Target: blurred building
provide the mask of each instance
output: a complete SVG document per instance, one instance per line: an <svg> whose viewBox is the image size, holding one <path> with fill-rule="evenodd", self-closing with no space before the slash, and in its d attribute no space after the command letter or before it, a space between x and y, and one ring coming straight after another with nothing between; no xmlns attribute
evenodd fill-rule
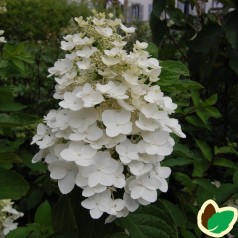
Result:
<svg viewBox="0 0 238 238"><path fill-rule="evenodd" d="M124 8L124 12L125 20L128 22L135 21L133 20L140 21L147 21L150 19L150 15L152 10L152 6L153 0L123 0ZM209 11L214 11L223 7L222 3L220 3L215 0L197 0L198 7L201 12L205 12L206 13ZM183 1L175 0L175 6L185 13L186 14L197 15L198 13L196 9L198 9L196 7L192 7L186 0ZM161 0L156 0L159 1Z"/></svg>

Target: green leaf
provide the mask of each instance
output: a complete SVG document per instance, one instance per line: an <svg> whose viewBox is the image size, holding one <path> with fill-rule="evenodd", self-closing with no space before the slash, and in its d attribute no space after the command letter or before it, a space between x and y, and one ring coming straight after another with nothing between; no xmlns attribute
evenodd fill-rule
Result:
<svg viewBox="0 0 238 238"><path fill-rule="evenodd" d="M219 110L215 107L211 106L207 107L206 107L203 109L208 119L211 118L218 118L222 117L222 115Z"/></svg>
<svg viewBox="0 0 238 238"><path fill-rule="evenodd" d="M196 115L191 115L193 116L186 116L185 119L187 122L196 127L201 128L209 128L209 127L208 125L204 125L203 121Z"/></svg>
<svg viewBox="0 0 238 238"><path fill-rule="evenodd" d="M196 141L195 139L196 143L200 150L206 160L211 161L213 156L212 157L212 152L210 147L206 142L202 140L196 139Z"/></svg>
<svg viewBox="0 0 238 238"><path fill-rule="evenodd" d="M217 102L217 98L218 98L217 94L213 94L212 96L205 100L202 104L205 106L209 106L213 105Z"/></svg>
<svg viewBox="0 0 238 238"><path fill-rule="evenodd" d="M174 221L175 221L175 222L178 228L179 227L185 228L186 226L186 219L183 213L180 209L178 205L177 206L170 202L171 201L163 200L163 201L169 209Z"/></svg>
<svg viewBox="0 0 238 238"><path fill-rule="evenodd" d="M186 146L182 144L178 143L176 143L174 147L174 152L177 156L181 156L186 157L192 159L194 159L194 153Z"/></svg>
<svg viewBox="0 0 238 238"><path fill-rule="evenodd" d="M191 90L191 96L194 106L197 107L200 105L201 101L200 95L198 90Z"/></svg>
<svg viewBox="0 0 238 238"><path fill-rule="evenodd" d="M5 238L28 238L30 233L32 232L32 231L31 227L18 227L18 228L10 232Z"/></svg>
<svg viewBox="0 0 238 238"><path fill-rule="evenodd" d="M132 213L125 218L120 218L115 222L122 228L127 230L132 238L176 238L178 237L178 232L174 221L167 206L161 201L157 201L157 204L149 205L144 207L140 207L136 212Z"/></svg>
<svg viewBox="0 0 238 238"><path fill-rule="evenodd" d="M0 168L0 199L19 199L24 196L27 192L29 188L29 186L25 179L20 175L12 171L7 170L2 168Z"/></svg>
<svg viewBox="0 0 238 238"><path fill-rule="evenodd" d="M226 34L226 36L228 40L234 49L238 49L238 11L236 10L231 12L226 15L225 20L223 27L224 30Z"/></svg>
<svg viewBox="0 0 238 238"><path fill-rule="evenodd" d="M187 158L172 158L170 159L166 159L162 162L163 166L173 167L178 166L182 166L191 164L194 162L191 159Z"/></svg>
<svg viewBox="0 0 238 238"><path fill-rule="evenodd" d="M218 166L229 168L233 169L237 169L238 167L238 165L236 164L232 161L228 159L224 158L216 158L214 162L213 161L213 165Z"/></svg>
<svg viewBox="0 0 238 238"><path fill-rule="evenodd" d="M218 204L220 204L228 200L236 190L236 186L234 184L228 183L226 184L220 184L222 185L218 188L217 188L215 196L216 199L215 199Z"/></svg>
<svg viewBox="0 0 238 238"><path fill-rule="evenodd" d="M1 103L0 101L0 111L5 112L21 111L22 109L26 108L26 106L19 103L13 102L7 102Z"/></svg>
<svg viewBox="0 0 238 238"><path fill-rule="evenodd" d="M176 180L181 183L184 187L188 188L192 188L193 184L191 179L188 175L183 173L178 172L174 174L175 180Z"/></svg>
<svg viewBox="0 0 238 238"><path fill-rule="evenodd" d="M146 50L152 57L157 58L158 56L158 47L153 43L149 43L147 49Z"/></svg>
<svg viewBox="0 0 238 238"><path fill-rule="evenodd" d="M222 154L234 154L238 156L238 151L233 147L228 145L228 146L219 147L215 146L214 153L215 155Z"/></svg>
<svg viewBox="0 0 238 238"><path fill-rule="evenodd" d="M207 222L208 227L208 231L209 230L213 233L219 234L220 233L226 230L229 226L233 219L235 215L233 211L225 210L227 211L218 212L214 214L208 219L208 224Z"/></svg>
<svg viewBox="0 0 238 238"><path fill-rule="evenodd" d="M47 226L51 225L51 208L49 203L47 202L49 201L46 201L40 205L36 211L34 219L35 224L36 223L38 223L42 225L47 225Z"/></svg>
<svg viewBox="0 0 238 238"><path fill-rule="evenodd" d="M176 79L174 80L180 79L178 78L182 75L185 76L189 76L189 72L187 66L184 64L178 61L168 60L164 61L160 61L160 64L162 67L161 75L160 76L162 80L163 78L169 80Z"/></svg>
<svg viewBox="0 0 238 238"><path fill-rule="evenodd" d="M37 117L33 116L29 114L23 113L14 113L10 115L6 114L0 113L0 126L10 126L14 127L21 126L25 126L34 123L38 122L40 119Z"/></svg>
<svg viewBox="0 0 238 238"><path fill-rule="evenodd" d="M194 179L193 182L194 183L199 185L206 190L210 192L215 194L216 190L216 187L212 184L210 180L202 178L197 178L199 179Z"/></svg>
<svg viewBox="0 0 238 238"><path fill-rule="evenodd" d="M195 177L203 177L204 175L208 169L209 168L209 164L207 160L202 160L200 161L194 161L194 168L192 176Z"/></svg>

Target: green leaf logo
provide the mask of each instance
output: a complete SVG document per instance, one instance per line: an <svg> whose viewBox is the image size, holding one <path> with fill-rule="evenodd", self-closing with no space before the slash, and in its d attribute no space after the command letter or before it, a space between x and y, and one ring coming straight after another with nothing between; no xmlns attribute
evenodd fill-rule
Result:
<svg viewBox="0 0 238 238"><path fill-rule="evenodd" d="M202 206L200 210L199 211L197 218L198 226L202 232L212 237L222 237L230 232L238 218L238 212L236 208L231 207L227 207L219 208L215 201L211 200L207 200Z"/></svg>

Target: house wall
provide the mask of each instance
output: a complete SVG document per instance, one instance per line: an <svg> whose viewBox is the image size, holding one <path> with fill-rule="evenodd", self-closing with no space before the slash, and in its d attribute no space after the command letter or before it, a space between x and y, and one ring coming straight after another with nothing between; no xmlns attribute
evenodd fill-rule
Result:
<svg viewBox="0 0 238 238"><path fill-rule="evenodd" d="M150 15L152 8L152 4L153 0L128 0L128 8L129 14L127 15L131 15L133 6L137 5L138 3L140 7L140 19L138 20L143 21L148 21L150 17Z"/></svg>

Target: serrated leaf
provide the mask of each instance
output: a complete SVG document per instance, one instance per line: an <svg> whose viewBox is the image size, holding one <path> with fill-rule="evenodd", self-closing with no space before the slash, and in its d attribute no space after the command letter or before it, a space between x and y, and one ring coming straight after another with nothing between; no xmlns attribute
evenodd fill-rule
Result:
<svg viewBox="0 0 238 238"><path fill-rule="evenodd" d="M1 168L0 169L0 199L19 199L24 196L27 192L29 188L29 186L25 179L20 175L12 171Z"/></svg>
<svg viewBox="0 0 238 238"><path fill-rule="evenodd" d="M178 238L178 232L174 221L167 206L161 201L157 201L157 204L149 205L144 207L140 207L137 211L131 214L125 218L121 218L116 221L119 226L127 230L132 238L159 238L157 237L164 238Z"/></svg>
<svg viewBox="0 0 238 238"><path fill-rule="evenodd" d="M212 215L208 220L208 230L213 233L218 234L226 230L229 226L233 219L235 215L233 211L225 210L227 211L218 212Z"/></svg>

